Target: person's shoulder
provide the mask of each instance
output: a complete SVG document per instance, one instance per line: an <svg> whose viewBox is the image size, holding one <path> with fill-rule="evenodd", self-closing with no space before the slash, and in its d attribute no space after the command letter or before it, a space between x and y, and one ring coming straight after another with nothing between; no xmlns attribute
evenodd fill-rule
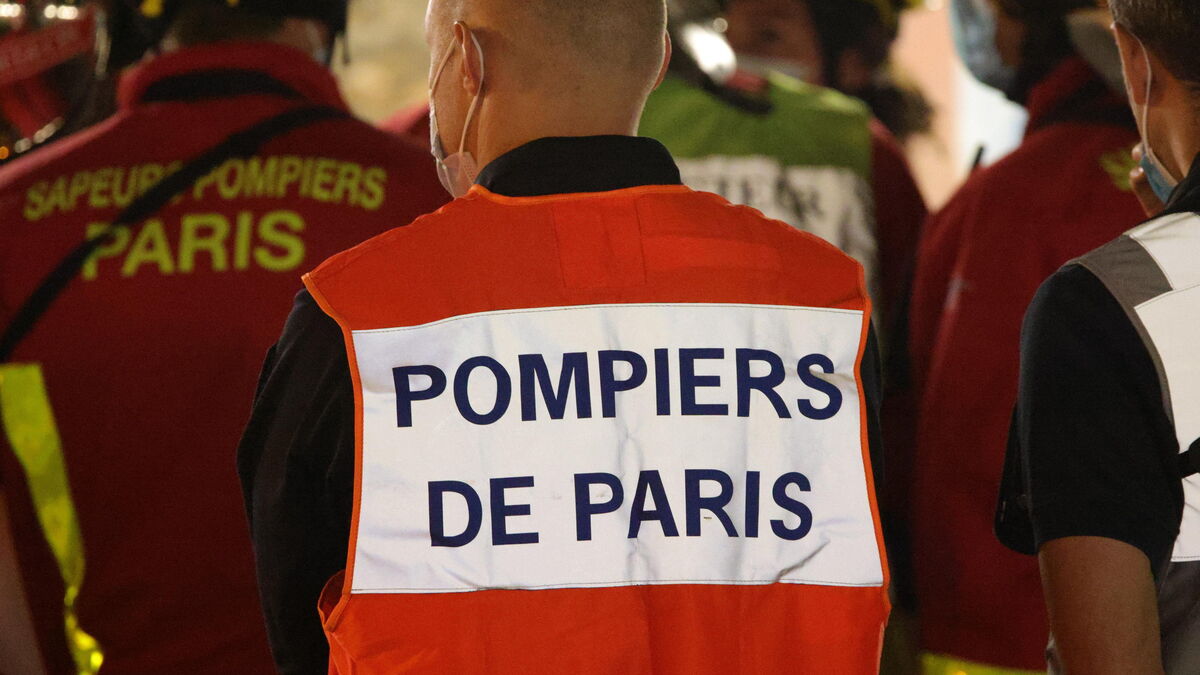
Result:
<svg viewBox="0 0 1200 675"><path fill-rule="evenodd" d="M1140 139L1136 127L1113 122L1084 120L1051 123L1029 131L1022 142L1022 149L1029 154L1046 153L1059 153L1063 158L1092 156L1118 149L1128 152Z"/></svg>
<svg viewBox="0 0 1200 675"><path fill-rule="evenodd" d="M310 150L372 163L387 166L407 169L416 166L433 168L433 160L428 148L423 147L411 138L385 130L357 117L347 116L314 125L306 131L304 139Z"/></svg>
<svg viewBox="0 0 1200 675"><path fill-rule="evenodd" d="M866 103L832 89L807 83L782 74L772 73L766 76L766 95L773 108L772 117L790 117L803 116L813 120L823 120L829 123L849 123L866 127L872 117ZM665 109L693 112L697 109L706 107L715 110L728 110L733 106L703 88L690 83L679 77L669 75L651 96L647 108L648 118L653 119Z"/></svg>
<svg viewBox="0 0 1200 675"><path fill-rule="evenodd" d="M1025 333L1027 340L1036 341L1038 336L1051 332L1056 334L1068 329L1072 334L1083 332L1094 336L1106 334L1129 325L1131 321L1108 286L1080 260L1067 263L1042 283L1030 304L1025 317Z"/></svg>
<svg viewBox="0 0 1200 675"><path fill-rule="evenodd" d="M1126 144L1114 138L1098 143L1095 138L1079 137L1073 132L1050 143L1046 134L1029 138L1011 153L987 167L974 172L955 195L952 202L971 203L1001 217L1032 212L1039 214L1038 225L1044 225L1045 218L1069 218L1093 222L1111 236L1138 222L1140 210L1129 185L1129 173L1133 166L1128 155L1133 142ZM1013 194L1021 194L1021 200L1013 200Z"/></svg>
<svg viewBox="0 0 1200 675"><path fill-rule="evenodd" d="M1196 250L1192 246L1200 245L1200 212L1182 211L1158 216L1151 219L1129 231L1126 236L1145 245L1168 242L1178 245L1185 244L1191 245L1185 250Z"/></svg>
<svg viewBox="0 0 1200 675"><path fill-rule="evenodd" d="M875 144L871 127L872 116L865 103L834 90L810 84L780 74L772 74L769 78L771 100L773 104L770 127L776 155L799 164L851 168L865 179L869 176Z"/></svg>
<svg viewBox="0 0 1200 675"><path fill-rule="evenodd" d="M833 89L811 84L780 74L771 74L769 78L772 99L779 108L792 112L823 117L827 119L865 125L869 124L871 117L869 109L865 103Z"/></svg>
<svg viewBox="0 0 1200 675"><path fill-rule="evenodd" d="M1180 211L1158 216L1128 231L1111 242L1080 257L1077 262L1089 269L1107 285L1126 307L1140 307L1144 304L1177 291L1184 291L1200 284L1200 275L1195 264L1195 251L1200 250L1200 214L1189 211Z"/></svg>
<svg viewBox="0 0 1200 675"><path fill-rule="evenodd" d="M1052 305L1053 310L1063 307L1077 307L1090 304L1097 300L1106 300L1112 297L1103 283L1095 274L1079 261L1072 261L1060 268L1043 282L1037 293L1035 303L1042 305Z"/></svg>
<svg viewBox="0 0 1200 675"><path fill-rule="evenodd" d="M393 265L397 251L403 251L409 255L420 255L423 249L436 241L440 242L457 237L458 233L445 226L455 223L465 224L473 219L480 206L479 201L469 195L444 205L439 209L381 233L355 246L334 255L324 261L310 272L310 276L322 283L333 280L350 270Z"/></svg>
<svg viewBox="0 0 1200 675"><path fill-rule="evenodd" d="M415 253L441 247L443 243L467 236L481 221L522 221L529 217L528 209L543 210L554 203L593 198L600 195L562 195L542 199L514 198L474 190L464 197L455 200L407 225L392 229L334 256L317 268L316 272L328 277L350 266L368 264L375 259L387 260L397 249ZM821 238L778 220L772 219L752 207L735 204L717 194L673 186L648 186L622 192L621 197L636 199L643 214L653 214L655 202L691 227L709 228L714 236L742 239L781 248L802 249L832 260L840 260L856 266L852 258Z"/></svg>
<svg viewBox="0 0 1200 675"><path fill-rule="evenodd" d="M87 154L92 146L97 145L111 136L120 123L120 115L116 115L97 124L70 135L65 138L33 151L28 154L0 167L0 193L5 192L20 184L35 181L42 177L56 175L75 163L83 156Z"/></svg>
<svg viewBox="0 0 1200 675"><path fill-rule="evenodd" d="M1067 186L1090 187L1092 193L1101 192L1111 195L1132 194L1128 176L1135 165L1131 157L1131 149L1139 140L1135 130L1118 125L1080 122L1055 124L1028 134L1019 148L994 166L999 176L1014 177L1022 174L1046 178L1044 186L1030 185L1034 189L1040 189L1048 195L1067 196L1073 194L1053 179L1065 179Z"/></svg>
<svg viewBox="0 0 1200 675"><path fill-rule="evenodd" d="M411 139L378 128L358 118L345 118L325 121L296 136L282 138L270 146L269 152L282 152L320 158L328 158L357 165L363 176L382 186L386 193L384 210L396 225L407 223L418 215L431 212L445 204L448 196L438 180L436 164L429 150Z"/></svg>
<svg viewBox="0 0 1200 675"><path fill-rule="evenodd" d="M768 217L756 208L733 203L721 196L713 193L689 190L678 197L691 203L695 213L689 214L692 221L711 223L726 233L739 237L749 243L767 246L776 250L789 259L801 258L823 269L835 269L853 275L861 268L860 264L850 256L826 240L813 234L799 229L783 221Z"/></svg>
<svg viewBox="0 0 1200 675"><path fill-rule="evenodd" d="M1026 321L1070 324L1076 330L1103 331L1117 324L1133 324L1130 311L1153 298L1172 292L1172 281L1179 285L1180 278L1171 279L1164 265L1176 260L1187 260L1176 269L1192 269L1191 253L1200 243L1200 215L1189 211L1156 217L1079 256L1062 267L1042 284L1029 308ZM1162 272L1158 275L1149 270L1156 268Z"/></svg>

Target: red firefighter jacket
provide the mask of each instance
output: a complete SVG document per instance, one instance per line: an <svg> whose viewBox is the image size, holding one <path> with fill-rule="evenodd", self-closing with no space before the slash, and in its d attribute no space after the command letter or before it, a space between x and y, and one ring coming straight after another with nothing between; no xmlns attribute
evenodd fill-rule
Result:
<svg viewBox="0 0 1200 675"><path fill-rule="evenodd" d="M1047 627L1036 560L1008 551L993 536L992 523L1008 430L1017 390L1019 333L1023 314L1039 285L1065 262L1106 242L1143 219L1128 185L1129 152L1138 139L1125 104L1105 89L1098 76L1080 59L1066 60L1032 91L1028 104L1031 126L1021 147L1005 159L973 175L950 203L926 225L911 308L911 352L921 399L913 481L906 480L904 466L889 478L912 485L913 558L924 650L1010 668L1043 669Z"/></svg>
<svg viewBox="0 0 1200 675"><path fill-rule="evenodd" d="M273 673L257 597L251 553L234 465L234 452L254 394L258 366L282 324L301 272L339 251L440 206L445 200L428 153L347 116L310 125L270 140L254 158L228 160L149 220L101 248L17 351L16 360L43 364L83 536L87 569L77 607L83 628L99 640L106 654L105 673ZM151 60L125 76L120 85L120 110L113 118L0 171L0 323L6 323L43 277L68 253L164 176L232 134L291 108L316 104L345 108L331 73L298 50L270 44L229 43L174 52ZM20 468L3 445L3 484L12 509L20 556L43 642L55 672L66 670L62 634L62 590L56 586L56 568L36 525Z"/></svg>

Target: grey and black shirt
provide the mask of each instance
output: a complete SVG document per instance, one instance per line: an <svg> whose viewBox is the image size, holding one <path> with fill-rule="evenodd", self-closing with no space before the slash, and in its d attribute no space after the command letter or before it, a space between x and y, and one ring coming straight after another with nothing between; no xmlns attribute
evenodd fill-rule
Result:
<svg viewBox="0 0 1200 675"><path fill-rule="evenodd" d="M1200 161L1162 215L1064 267L1041 288L1028 313L1023 331L1021 381L997 519L997 534L1009 548L1031 554L1051 540L1075 536L1104 537L1126 542L1147 554L1159 586L1164 658L1167 674L1200 674L1200 474L1200 324Z"/></svg>

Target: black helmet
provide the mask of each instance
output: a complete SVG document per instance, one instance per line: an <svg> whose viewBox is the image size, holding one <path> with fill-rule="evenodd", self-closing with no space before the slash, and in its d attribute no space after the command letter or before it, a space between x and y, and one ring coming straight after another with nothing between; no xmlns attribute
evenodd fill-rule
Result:
<svg viewBox="0 0 1200 675"><path fill-rule="evenodd" d="M343 33L347 24L348 0L209 0L223 3L233 8L239 8L265 15L307 18L322 21L335 33ZM153 20L169 17L174 8L178 4L177 0L125 0L136 2L140 12L144 17Z"/></svg>
<svg viewBox="0 0 1200 675"><path fill-rule="evenodd" d="M126 53L122 59L120 55L114 55L111 62L118 67L134 62L161 40L181 4L181 0L118 0L118 4L123 5L134 18L131 34L135 33L142 39L118 41L114 38L114 43L125 45ZM346 31L349 0L202 0L261 15L313 19L324 23L333 35L341 35Z"/></svg>
<svg viewBox="0 0 1200 675"><path fill-rule="evenodd" d="M1016 84L1005 93L1011 100L1024 104L1032 88L1050 74L1062 60L1074 54L1080 54L1070 28L1071 16L1077 12L1107 6L1104 0L999 0L1001 10L1025 25L1027 30L1022 48L1021 63ZM1124 93L1123 82L1118 86L1111 73L1105 76L1111 86ZM1119 54L1111 54L1119 63ZM1115 42L1111 49L1115 52Z"/></svg>
<svg viewBox="0 0 1200 675"><path fill-rule="evenodd" d="M1008 14L1023 21L1050 20L1057 20L1077 10L1094 8L1108 5L1101 0L1000 0L1001 7Z"/></svg>
<svg viewBox="0 0 1200 675"><path fill-rule="evenodd" d="M696 22L710 22L721 16L728 7L730 0L667 0L669 18L672 23L680 24Z"/></svg>
<svg viewBox="0 0 1200 675"><path fill-rule="evenodd" d="M814 26L819 36L828 70L835 68L841 54L848 49L855 48L862 50L867 61L874 67L886 60L892 42L898 34L902 10L921 5L921 0L807 0ZM831 72L826 74L828 80L832 81Z"/></svg>

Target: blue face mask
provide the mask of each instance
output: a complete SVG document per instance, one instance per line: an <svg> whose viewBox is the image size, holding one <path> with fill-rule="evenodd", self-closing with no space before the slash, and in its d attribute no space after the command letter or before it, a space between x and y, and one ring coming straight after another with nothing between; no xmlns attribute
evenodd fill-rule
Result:
<svg viewBox="0 0 1200 675"><path fill-rule="evenodd" d="M1011 90L1017 80L1017 70L1004 62L996 42L998 27L998 18L994 9L987 0L953 0L950 9L952 30L957 52L971 74L982 83L1003 92Z"/></svg>
<svg viewBox="0 0 1200 675"><path fill-rule="evenodd" d="M1140 165L1151 188L1158 199L1165 205L1169 203L1178 184L1170 178L1164 169L1152 154L1145 150Z"/></svg>

